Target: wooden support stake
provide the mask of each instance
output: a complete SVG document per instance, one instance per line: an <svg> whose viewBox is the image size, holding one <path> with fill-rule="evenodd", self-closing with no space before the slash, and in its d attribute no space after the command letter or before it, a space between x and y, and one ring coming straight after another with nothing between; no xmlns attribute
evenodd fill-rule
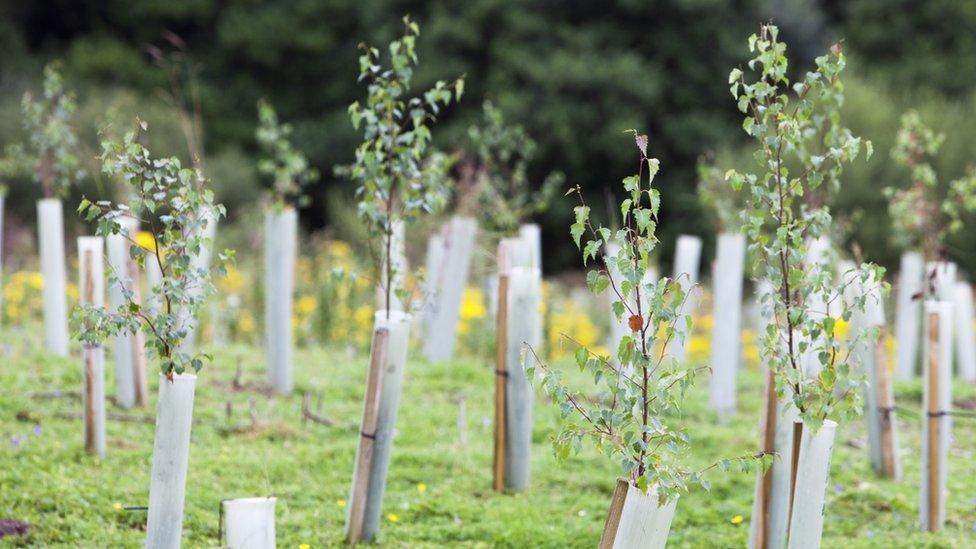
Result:
<svg viewBox="0 0 976 549"><path fill-rule="evenodd" d="M890 375L888 369L888 355L886 346L887 340L887 330L881 325L878 339L876 343L874 360L878 410L880 418L880 431L882 458L882 468L885 476L893 479L896 475L894 439L892 416L894 409L894 404L890 389Z"/></svg>
<svg viewBox="0 0 976 549"><path fill-rule="evenodd" d="M792 519L795 495L801 444L804 424L800 421L794 421L793 427L790 486L789 510L788 517L788 531L789 525Z"/></svg>
<svg viewBox="0 0 976 549"><path fill-rule="evenodd" d="M137 329L131 336L131 343L133 375L135 386L135 397L136 406L141 407L149 406L149 393L147 367L147 359L145 349L145 337L141 329ZM139 267L135 260L129 259L127 263L128 277L132 294L132 302L141 305L142 301Z"/></svg>
<svg viewBox="0 0 976 549"><path fill-rule="evenodd" d="M496 317L496 355L495 388L495 429L494 452L494 489L499 492L504 490L506 439L506 409L508 332L508 294L509 278L507 274L500 274L498 288L498 305Z"/></svg>
<svg viewBox="0 0 976 549"><path fill-rule="evenodd" d="M774 373L771 368L767 368L762 424L762 450L768 454L775 453L775 443L777 402ZM769 521L769 509L773 477L772 466L763 472L761 483L761 488L758 495L760 499L758 506L760 512L757 518L755 549L767 549L767 532Z"/></svg>
<svg viewBox="0 0 976 549"><path fill-rule="evenodd" d="M368 488L372 473L373 456L381 397L383 372L386 367L389 337L389 329L381 328L375 331L372 344L370 368L368 374L365 400L356 473L350 504L349 544L356 544L361 538L366 506Z"/></svg>
<svg viewBox="0 0 976 549"><path fill-rule="evenodd" d="M928 468L927 474L928 484L928 531L936 531L940 522L941 511L940 452L941 446L940 442L941 434L940 430L942 415L939 404L939 395L940 345L939 330L940 318L938 312L929 313L929 355L927 393L927 412L928 430L927 434Z"/></svg>
<svg viewBox="0 0 976 549"><path fill-rule="evenodd" d="M95 364L96 356L96 346L85 344L83 351L84 373L83 385L84 395L84 435L86 452L98 454L98 443L97 439L95 382L96 370ZM90 248L83 252L81 269L85 283L83 288L82 303L89 305L95 305L94 260L94 252ZM85 331L90 330L91 326L86 324Z"/></svg>
<svg viewBox="0 0 976 549"><path fill-rule="evenodd" d="M613 548L629 488L628 482L623 479L618 479L612 498L610 507L601 539L598 548L601 549L611 549Z"/></svg>

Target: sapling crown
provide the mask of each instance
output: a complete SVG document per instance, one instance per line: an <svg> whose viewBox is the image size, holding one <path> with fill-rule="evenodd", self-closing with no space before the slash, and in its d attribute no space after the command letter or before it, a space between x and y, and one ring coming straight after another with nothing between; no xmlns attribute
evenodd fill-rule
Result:
<svg viewBox="0 0 976 549"><path fill-rule="evenodd" d="M777 395L790 400L806 423L815 429L827 418L844 419L859 412L860 379L857 374L855 348L877 337L876 327L841 340L834 330L839 320L849 321L854 311L863 311L870 287L882 280L883 268L865 262L853 273L846 273L841 285L830 267L821 262L806 263L808 242L826 233L831 222L830 210L822 198L823 188L838 189L843 166L857 158L863 148L869 156L872 146L841 125L839 109L843 102L843 85L840 77L846 62L839 44L815 61L816 67L792 85L787 75L788 63L785 44L777 40L779 30L773 25L762 25L760 33L749 37L749 50L755 55L748 63L748 73L736 67L729 76L730 90L744 115L743 129L760 144L755 158L762 169L756 173L726 172L726 178L735 190L743 189L751 203L745 214L745 227L756 264L756 275L769 281L774 291L763 297L764 314L772 319L762 339L762 352L774 374ZM832 304L841 307L839 319L827 313ZM810 303L819 303L828 310L811 310ZM846 290L850 300L843 299Z"/></svg>
<svg viewBox="0 0 976 549"><path fill-rule="evenodd" d="M154 300L162 305L155 311L135 301L133 291L125 273L110 272L110 282L121 288L124 302L115 311L83 306L75 315L83 328L79 336L85 343L99 343L111 335L139 330L146 333L149 353L159 359L161 371L169 378L190 368L198 372L209 355L198 353L192 356L181 349L184 339L188 336L192 319L202 304L214 290L210 274L225 275L225 263L233 258L233 251L227 250L219 254L210 270L194 265L192 258L200 253L201 249L212 244L204 237L206 225L225 215L224 205L215 204L212 191L205 187L205 180L197 168L184 168L177 157L154 159L139 141L137 132L128 132L121 142L102 142L102 169L107 175L117 176L132 188L132 199L128 205L104 201L92 202L85 197L77 210L86 220L96 222L96 235L122 234L130 244L130 257L142 268L150 261L158 263L162 283L152 289ZM152 248L142 247L132 235L125 233L121 220L132 216L149 229L153 239Z"/></svg>
<svg viewBox="0 0 976 549"><path fill-rule="evenodd" d="M396 280L395 260L392 256L395 225L400 222L410 222L418 216L435 212L443 207L446 201L446 179L436 163L445 157L429 154L431 134L429 124L453 101L459 101L463 93L464 79L459 78L451 83L438 80L432 88L415 97L408 97L414 69L418 62L415 47L420 27L408 17L403 18L405 29L402 37L390 43L388 50L390 69L383 66L379 49L361 44L359 81L367 84L367 97L364 103L354 102L348 109L354 128L363 130L363 141L357 148L349 174L357 183L358 213L367 223L370 253L373 259L375 279L383 287L385 307L389 319L393 289L390 282ZM409 301L406 290L397 288L398 296L404 303Z"/></svg>
<svg viewBox="0 0 976 549"><path fill-rule="evenodd" d="M274 208L279 211L288 206L307 204L308 197L304 194L304 187L318 179L320 173L314 168L310 167L304 154L293 146L290 140L292 129L291 124L280 124L274 107L267 101L261 99L258 103L259 124L256 130L256 139L265 156L258 161L258 172L272 180L271 194Z"/></svg>
<svg viewBox="0 0 976 549"><path fill-rule="evenodd" d="M609 457L620 460L623 472L631 483L645 491L654 485L662 501L671 499L687 489L691 482L709 487L700 470L692 470L683 461L691 446L689 433L667 421L680 413L685 393L705 366L686 366L667 354L667 346L676 337L682 337L676 327L680 321L691 325L691 318L684 308L687 296L678 281L666 277L658 280L649 279L650 257L658 242L655 232L661 195L652 183L659 168L658 160L647 156L648 137L633 131L639 152L639 173L622 179L626 198L619 205L624 227L616 231L593 223L579 188L571 189L567 194L576 193L580 200L570 232L582 255L584 264L594 266L587 274L587 285L592 292L601 295L609 289L612 309L618 320L626 319L631 332L618 341L614 361L579 344L574 358L581 372L587 372L606 396L594 399L565 385L561 371L550 367L536 357L536 362L543 371L542 384L545 391L560 408L563 421L560 432L553 438L554 453L560 460L580 450L584 440L589 440ZM759 455L720 461L714 465L727 469L734 460L747 470ZM619 278L610 276L611 269L620 274ZM529 379L534 377L533 368L528 370Z"/></svg>
<svg viewBox="0 0 976 549"><path fill-rule="evenodd" d="M907 188L887 187L885 193L889 200L889 214L892 220L892 231L897 243L907 248L922 250L928 260L932 261L944 259L946 237L962 228L962 214L976 210L976 169L970 169L965 176L950 182L947 188L940 186L938 177L930 161L939 151L945 139L944 134L937 133L925 125L917 111L909 111L902 116L901 125L891 152L892 159L910 173L910 184Z"/></svg>
<svg viewBox="0 0 976 549"><path fill-rule="evenodd" d="M537 145L521 125L506 125L502 112L487 100L483 104L483 120L481 124L471 126L468 131L470 141L476 155L473 193L477 198L482 224L488 231L508 237L518 232L520 225L531 216L546 211L552 199L565 179L561 172L551 172L534 191L528 173L528 168L536 153Z"/></svg>
<svg viewBox="0 0 976 549"><path fill-rule="evenodd" d="M74 94L65 89L58 63L51 63L44 68L43 92L36 98L29 92L24 95L22 101L23 123L28 136L28 143L11 146L0 163L0 173L7 175L32 173L34 178L42 187L45 198L64 197L72 186L85 177L85 172L77 155L78 142L71 123L76 107Z"/></svg>

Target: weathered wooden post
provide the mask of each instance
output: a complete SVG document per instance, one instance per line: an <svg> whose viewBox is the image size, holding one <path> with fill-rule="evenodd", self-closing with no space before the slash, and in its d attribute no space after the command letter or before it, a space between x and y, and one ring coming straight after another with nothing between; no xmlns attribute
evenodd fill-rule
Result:
<svg viewBox="0 0 976 549"><path fill-rule="evenodd" d="M745 235L737 233L723 233L718 235L716 258L714 263L712 276L714 296L714 325L712 335L710 393L710 403L721 419L734 416L736 409L736 379L741 360L741 321L743 276L745 256Z"/></svg>
<svg viewBox="0 0 976 549"><path fill-rule="evenodd" d="M131 336L130 348L132 355L133 376L135 387L135 401L137 406L144 407L149 405L148 368L147 364L148 360L145 343L145 335L142 330L136 330ZM142 304L141 276L139 265L135 260L130 257L127 263L128 273L128 279L132 281L131 290L131 302L138 305ZM150 264L147 259L146 264Z"/></svg>
<svg viewBox="0 0 976 549"><path fill-rule="evenodd" d="M226 547L233 549L274 549L276 545L275 512L276 497L248 497L221 501L223 518L226 525Z"/></svg>
<svg viewBox="0 0 976 549"><path fill-rule="evenodd" d="M863 356L860 361L866 373L868 384L865 390L865 413L872 466L878 476L890 478L899 478L901 474L896 426L896 414L894 406L894 394L891 377L888 368L887 333L882 290L880 281L870 281L870 286L863 291L866 298L864 313L857 316L858 334L872 328L878 329L878 340L863 350Z"/></svg>
<svg viewBox="0 0 976 549"><path fill-rule="evenodd" d="M937 531L944 527L947 471L947 459L951 434L951 417L949 413L951 404L952 330L953 305L950 301L933 300L925 302L923 353L923 405L926 415L923 421L921 482L920 487L920 524L923 530Z"/></svg>
<svg viewBox="0 0 976 549"><path fill-rule="evenodd" d="M509 265L504 241L498 245L498 271L496 322L495 400L493 478L493 486L496 491L503 491L505 487L506 448L507 409L508 341Z"/></svg>
<svg viewBox="0 0 976 549"><path fill-rule="evenodd" d="M698 279L702 241L699 237L687 235L679 235L676 244L673 277L680 285L686 296L680 314L693 315L697 305L697 298L692 290L697 283ZM684 362L686 358L688 339L690 335L687 331L687 325L683 322L676 322L675 327L676 334L668 346L668 354L673 357L679 362Z"/></svg>
<svg viewBox="0 0 976 549"><path fill-rule="evenodd" d="M346 535L350 543L372 540L377 533L395 429L396 418L400 399L407 356L411 316L401 311L378 311L375 316L373 340L359 447L357 453L352 492L349 499L349 513L347 518Z"/></svg>
<svg viewBox="0 0 976 549"><path fill-rule="evenodd" d="M915 376L918 353L918 344L920 335L919 324L921 313L920 305L922 300L924 271L924 261L920 253L914 252L906 252L901 255L897 286L897 301L895 335L896 355L896 365L895 372L898 379L909 379Z"/></svg>
<svg viewBox="0 0 976 549"><path fill-rule="evenodd" d="M117 280L109 285L108 293L111 310L116 310L120 307L125 305L124 291L130 291L133 286L138 283L138 278L134 281L130 278L129 261L129 251L130 243L126 235L135 236L130 231L124 230L119 234L108 235L105 240L109 269ZM136 403L136 386L134 366L133 362L135 357L132 334L128 333L119 333L113 339L113 349L115 369L116 393L116 403L123 408L132 408Z"/></svg>
<svg viewBox="0 0 976 549"><path fill-rule="evenodd" d="M956 283L953 303L955 314L955 334L957 361L957 372L960 378L967 382L976 382L976 338L974 338L974 313L972 288L969 283L960 281Z"/></svg>
<svg viewBox="0 0 976 549"><path fill-rule="evenodd" d="M102 345L86 343L83 346L83 390L82 394L85 447L87 451L101 457L105 457L106 447L105 422L106 417L105 399L104 351ZM99 308L104 307L103 239L99 237L79 237L77 243L80 263L79 274L79 285L82 305ZM90 328L83 325L82 330Z"/></svg>
<svg viewBox="0 0 976 549"><path fill-rule="evenodd" d="M62 204L61 199L45 198L37 202L39 247L41 272L44 279L43 296L44 310L44 329L46 350L50 353L59 356L68 356L68 340L65 255Z"/></svg>
<svg viewBox="0 0 976 549"><path fill-rule="evenodd" d="M435 264L431 279L431 287L436 289L425 327L423 351L426 358L431 361L447 361L453 356L462 296L468 277L471 256L477 225L474 219L455 216L446 227L443 236L443 249L439 256L440 264Z"/></svg>
<svg viewBox="0 0 976 549"><path fill-rule="evenodd" d="M268 210L265 215L265 337L267 364L267 377L269 385L278 394L289 395L293 389L292 356L292 310L295 266L298 240L297 227L297 211L292 205Z"/></svg>

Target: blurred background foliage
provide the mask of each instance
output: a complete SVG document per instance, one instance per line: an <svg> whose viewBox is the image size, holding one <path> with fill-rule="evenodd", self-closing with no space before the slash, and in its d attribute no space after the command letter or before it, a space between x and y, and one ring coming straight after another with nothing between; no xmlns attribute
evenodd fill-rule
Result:
<svg viewBox="0 0 976 549"><path fill-rule="evenodd" d="M803 69L832 42L843 39L848 53L846 124L875 143L876 156L847 170L835 205L839 238L860 243L866 257L894 268L899 251L889 239L886 206L881 190L888 184L907 184L908 177L891 162L889 153L902 111L915 106L929 125L947 135L945 146L934 164L943 182L959 176L971 162L976 135L976 2L944 0L622 0L611 2L569 2L550 0L405 1L401 0L81 0L0 1L0 147L22 140L19 100L25 90L38 88L43 65L51 59L63 59L68 85L78 92L77 129L89 160L97 153L98 128L126 126L136 114L151 124L150 145L157 154L189 155L169 93L168 73L156 64L150 48L172 51L175 36L184 43L198 80L208 174L231 215L220 235L239 247L253 246L266 182L256 175L256 101L266 97L295 129L294 140L324 176L312 189L301 219L309 231L326 227L339 238L355 243L362 235L348 205L353 185L332 175L333 165L350 163L357 140L345 110L362 93L356 83L358 43L385 44L400 31L400 16L407 12L422 24L416 89L465 73L468 91L460 106L446 111L435 130L435 143L447 152L466 145L467 128L480 119L482 100L489 97L508 120L522 123L539 146L529 179L540 183L552 170L566 173L566 184L583 186L598 217L623 176L633 171L629 127L649 132L653 154L662 160L662 260L667 262L677 233L699 234L710 240L711 227L696 195L696 160L711 151L722 169L751 162L737 112L726 83L728 71L746 58L746 38L763 20L775 20ZM32 182L13 180L8 201L8 256L31 245L34 205L41 192ZM548 245L546 269L552 271L579 267L566 233L571 207L559 198L540 219ZM971 223L949 242L949 253L970 271L976 268L976 227ZM111 183L93 175L74 195L112 194Z"/></svg>

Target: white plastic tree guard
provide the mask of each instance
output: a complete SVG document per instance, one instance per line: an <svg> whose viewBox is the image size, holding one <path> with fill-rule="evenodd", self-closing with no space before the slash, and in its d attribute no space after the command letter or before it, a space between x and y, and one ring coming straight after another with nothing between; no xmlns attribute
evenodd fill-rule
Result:
<svg viewBox="0 0 976 549"><path fill-rule="evenodd" d="M82 394L85 443L86 450L101 457L105 457L106 447L105 422L106 417L105 398L104 353L101 345L93 344L85 344L83 348L83 389ZM103 239L99 237L79 237L77 243L79 258L79 282L80 300L83 305L99 308L104 307L104 276Z"/></svg>
<svg viewBox="0 0 976 549"><path fill-rule="evenodd" d="M209 271L214 247L218 224L216 212L208 211L204 213L206 223L201 235L206 241L201 247L198 253L191 258L191 264L194 268ZM198 335L199 319L190 315L188 311L183 311L182 324L187 327L188 333L182 344L182 351L191 354L196 344L196 339ZM203 288L196 287L188 289L189 292L199 295Z"/></svg>
<svg viewBox="0 0 976 549"><path fill-rule="evenodd" d="M680 315L693 315L697 306L697 296L693 289L698 280L702 241L699 237L687 235L678 235L676 246L673 274L673 279L677 281L686 295L685 300L679 312ZM668 354L679 362L684 362L686 358L688 339L690 335L687 331L687 324L680 320L675 323L675 335L668 346Z"/></svg>
<svg viewBox="0 0 976 549"><path fill-rule="evenodd" d="M507 311L506 368L505 372L506 396L505 489L512 491L524 491L529 485L532 438L532 424L534 395L521 360L523 346L527 344L537 351L539 340L537 326L540 322L539 309L541 289L536 269L515 266L509 273ZM526 367L531 367L534 359L531 352L526 354Z"/></svg>
<svg viewBox="0 0 976 549"><path fill-rule="evenodd" d="M758 474L753 508L749 544L750 549L778 549L785 546L789 527L789 506L792 482L793 440L794 423L799 419L796 408L790 402L777 402L774 389L767 386L767 400L763 417L761 427L764 433L764 450L776 452L776 458L765 472ZM773 402L770 406L770 395Z"/></svg>
<svg viewBox="0 0 976 549"><path fill-rule="evenodd" d="M962 380L971 383L976 381L976 338L974 338L974 317L973 294L972 288L968 282L956 282L954 295L955 327L955 334L957 361L957 373Z"/></svg>
<svg viewBox="0 0 976 549"><path fill-rule="evenodd" d="M926 276L925 281L929 286L927 295L929 299L940 301L952 302L955 296L955 286L957 279L957 268L956 264L951 262L940 261L938 262L931 262L926 265Z"/></svg>
<svg viewBox="0 0 976 549"><path fill-rule="evenodd" d="M909 379L915 376L919 347L919 337L921 310L921 296L923 291L924 261L920 253L914 252L904 252L900 260L900 268L897 281L897 301L895 335L896 355L896 365L895 372L898 379Z"/></svg>
<svg viewBox="0 0 976 549"><path fill-rule="evenodd" d="M159 389L151 470L146 549L179 549L181 541L186 482L189 454L196 375L184 373L174 374L171 381L160 373Z"/></svg>
<svg viewBox="0 0 976 549"><path fill-rule="evenodd" d="M43 293L45 349L51 354L61 356L68 356L68 339L65 252L62 210L62 203L58 198L41 199L37 204L39 247L41 271L44 281Z"/></svg>
<svg viewBox="0 0 976 549"><path fill-rule="evenodd" d="M831 456L835 438L837 423L831 420L826 420L815 432L807 426L803 426L796 469L795 486L793 493L788 549L815 549L820 547L823 527L826 494L829 477Z"/></svg>
<svg viewBox="0 0 976 549"><path fill-rule="evenodd" d="M292 339L292 311L295 267L298 241L297 228L297 210L293 207L285 207L279 211L272 210L265 213L265 336L268 383L276 393L286 395L293 391Z"/></svg>
<svg viewBox="0 0 976 549"><path fill-rule="evenodd" d="M276 545L275 518L275 511L276 497L248 497L221 501L223 516L226 527L226 547L230 549L275 549Z"/></svg>
<svg viewBox="0 0 976 549"><path fill-rule="evenodd" d="M542 261L543 257L542 250L541 230L538 224L522 224L519 229L519 237L525 241L529 249L530 257L530 262L529 267L542 271Z"/></svg>
<svg viewBox="0 0 976 549"><path fill-rule="evenodd" d="M136 403L136 384L134 376L134 358L132 334L126 333L119 333L113 339L113 349L115 369L116 393L116 403L123 408L132 408ZM129 253L130 243L126 238L125 234L114 234L106 237L107 258L110 271L118 281L110 284L108 293L111 310L117 310L126 303L122 288L131 289L134 283L129 274Z"/></svg>
<svg viewBox="0 0 976 549"><path fill-rule="evenodd" d="M401 220L394 220L392 225L391 252L392 261L391 265L393 273L392 283L387 282L388 274L384 268L380 275L381 283L376 286L376 310L388 309L401 311L405 310L405 305L396 291L405 289L406 274L409 267L405 251L405 223ZM389 308L386 302L386 287L390 284L390 299ZM380 252L385 256L386 250Z"/></svg>
<svg viewBox="0 0 976 549"><path fill-rule="evenodd" d="M743 234L735 233L722 233L717 236L717 249L712 276L714 295L713 329L712 338L710 393L710 404L719 414L720 419L734 416L736 409L736 377L741 361L741 329L743 276L745 256L745 238Z"/></svg>
<svg viewBox="0 0 976 549"><path fill-rule="evenodd" d="M374 319L373 347L364 406L364 412L346 523L346 537L352 543L373 540L378 531L381 509L393 440L407 357L411 315L401 311L381 311L376 312Z"/></svg>
<svg viewBox="0 0 976 549"><path fill-rule="evenodd" d="M618 479L598 549L663 549L666 545L676 508L677 498L673 499L661 506L656 490L652 487L645 493L624 479Z"/></svg>
<svg viewBox="0 0 976 549"><path fill-rule="evenodd" d="M878 328L878 340L869 342L859 348L860 362L868 380L865 390L865 418L867 422L868 443L872 467L878 476L892 478L900 478L901 470L898 452L898 443L892 379L888 369L887 333L881 282L873 281L863 290L866 297L864 312L857 314L852 318L855 328L855 333L861 333L868 329Z"/></svg>
<svg viewBox="0 0 976 549"><path fill-rule="evenodd" d="M953 304L946 301L926 301L924 307L923 336L923 409L926 413L923 421L919 519L921 528L930 531L939 531L945 524L947 465L947 459L951 435L952 423L950 414L953 353L952 336Z"/></svg>
<svg viewBox="0 0 976 549"><path fill-rule="evenodd" d="M440 262L434 264L434 271L429 273L431 286L437 290L429 310L425 327L423 351L426 358L433 362L449 360L453 356L462 296L467 280L477 225L474 219L454 216L445 228L443 235L443 249L439 254Z"/></svg>

